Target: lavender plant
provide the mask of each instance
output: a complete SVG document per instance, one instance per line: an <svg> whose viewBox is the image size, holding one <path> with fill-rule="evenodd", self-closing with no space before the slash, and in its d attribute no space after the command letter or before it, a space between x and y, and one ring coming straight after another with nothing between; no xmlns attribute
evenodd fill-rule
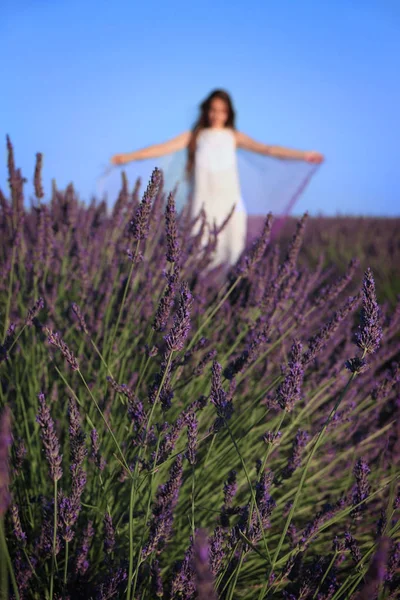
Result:
<svg viewBox="0 0 400 600"><path fill-rule="evenodd" d="M364 273L353 256L337 256L339 266L348 261L344 275L333 268L332 235L304 216L289 239L273 237L273 215L267 215L243 256L228 273L212 266L219 231L204 245L188 209L177 215L172 191L163 189L162 173L156 169L141 199L139 181L131 189L125 176L111 212L104 201L80 202L71 185L61 192L54 183L51 198L45 200L41 178L42 155L38 154L34 176L35 196L29 208L23 194L23 179L8 138L9 197L0 192L0 332L0 489L1 595L15 599L154 599L234 598L324 600L397 598L400 580L400 426L400 308L387 288L376 256L369 269L370 247L359 257ZM395 233L384 242L385 269L395 269L398 242ZM314 257L329 245L328 263ZM207 226L205 214L200 216L200 230Z"/></svg>

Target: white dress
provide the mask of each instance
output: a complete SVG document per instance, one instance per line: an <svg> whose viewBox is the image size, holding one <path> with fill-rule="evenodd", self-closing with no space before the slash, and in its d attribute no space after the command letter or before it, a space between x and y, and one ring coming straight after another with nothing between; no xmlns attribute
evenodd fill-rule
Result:
<svg viewBox="0 0 400 600"><path fill-rule="evenodd" d="M245 247L247 228L247 214L241 195L236 150L236 143L234 132L229 128L222 129L206 128L198 134L195 157L193 198L192 202L193 214L197 215L203 206L206 213L208 223L212 227L215 221L217 227L221 225L228 216L234 204L235 207L234 213L227 224L218 237L218 242L212 266L216 266L220 264L233 265L237 260Z"/></svg>

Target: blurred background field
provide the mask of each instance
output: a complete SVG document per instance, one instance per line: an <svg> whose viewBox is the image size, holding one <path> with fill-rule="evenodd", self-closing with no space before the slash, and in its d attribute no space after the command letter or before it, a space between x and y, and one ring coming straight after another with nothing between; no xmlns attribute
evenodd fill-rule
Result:
<svg viewBox="0 0 400 600"><path fill-rule="evenodd" d="M393 306L396 302L400 293L400 218L337 216L339 217L320 217L310 217L306 231L300 259L306 265L314 268L322 257L325 268L334 266L340 271L344 271L351 259L357 257L360 261L361 268L369 267L373 268L377 284L377 289L380 300L388 302ZM279 241L284 247L293 234L297 220L293 217L287 219L279 235ZM248 243L254 240L261 230L263 221L262 217L250 216L248 224Z"/></svg>

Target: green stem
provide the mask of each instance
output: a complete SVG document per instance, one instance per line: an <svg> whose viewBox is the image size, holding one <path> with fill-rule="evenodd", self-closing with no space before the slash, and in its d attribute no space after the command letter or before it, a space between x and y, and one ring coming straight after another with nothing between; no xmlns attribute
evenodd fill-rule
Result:
<svg viewBox="0 0 400 600"><path fill-rule="evenodd" d="M69 553L69 543L70 542L66 541L65 552L65 556L64 575L64 587L66 586L67 582L68 563Z"/></svg>
<svg viewBox="0 0 400 600"><path fill-rule="evenodd" d="M0 588L1 600L8 600L8 585L7 566L10 577L14 594L16 600L20 600L20 598L14 572L10 555L8 549L4 528L4 517L0 517L0 547L3 558L0 562Z"/></svg>
<svg viewBox="0 0 400 600"><path fill-rule="evenodd" d="M323 584L334 564L338 555L338 551L335 551L331 560L314 594L312 600L315 600Z"/></svg>
<svg viewBox="0 0 400 600"><path fill-rule="evenodd" d="M123 311L126 299L130 285L135 264L139 248L140 241L138 241L133 259L131 265L129 272L127 283L126 283L122 300L116 324L113 333L110 344L109 351L109 357L112 353L113 347L118 330L122 316Z"/></svg>
<svg viewBox="0 0 400 600"><path fill-rule="evenodd" d="M108 430L111 435L115 445L121 457L124 466L128 474L132 479L132 474L127 462L122 451L118 442L109 424L92 393L88 386L86 381L80 370L77 370L80 376L82 381L88 392L98 411Z"/></svg>
<svg viewBox="0 0 400 600"><path fill-rule="evenodd" d="M52 560L50 580L50 587L49 596L50 600L54 599L53 598L54 582L54 573L56 569L56 555L57 533L57 487L58 483L56 479L54 482L54 506L53 537L53 545Z"/></svg>
<svg viewBox="0 0 400 600"><path fill-rule="evenodd" d="M241 453L236 441L234 438L229 426L224 418L224 421L233 444L238 455L243 468L250 488L253 505L256 510L263 539L265 549L269 560L271 560L269 551L265 537L264 527L263 526L261 516L257 504L254 491L248 471Z"/></svg>

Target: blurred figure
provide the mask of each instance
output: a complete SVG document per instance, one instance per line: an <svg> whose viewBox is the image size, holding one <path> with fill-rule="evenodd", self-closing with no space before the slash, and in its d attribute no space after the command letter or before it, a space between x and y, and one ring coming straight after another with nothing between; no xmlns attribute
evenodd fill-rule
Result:
<svg viewBox="0 0 400 600"><path fill-rule="evenodd" d="M214 90L200 105L199 116L191 131L186 131L171 140L136 151L114 155L111 159L112 164L120 165L135 161L156 158L187 149L186 176L192 183L192 205L193 217L197 216L200 210L204 208L208 220L218 228L222 225L232 211L230 219L219 235L213 267L222 264L231 265L235 263L246 245L247 222L247 213L241 192L236 152L240 148L258 154L279 159L303 161L316 164L323 163L323 155L314 151L301 151L260 143L235 128L235 112L231 98L227 92L222 90Z"/></svg>

